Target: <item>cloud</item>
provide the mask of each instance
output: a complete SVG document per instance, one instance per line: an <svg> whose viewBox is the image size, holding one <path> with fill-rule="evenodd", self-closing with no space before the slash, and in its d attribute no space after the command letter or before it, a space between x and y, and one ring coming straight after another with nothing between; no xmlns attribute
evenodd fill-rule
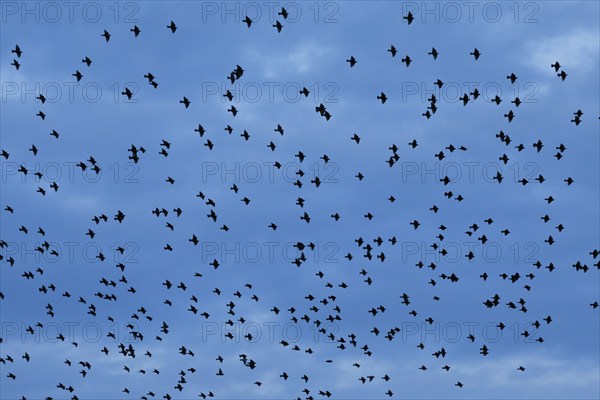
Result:
<svg viewBox="0 0 600 400"><path fill-rule="evenodd" d="M321 56L330 53L333 49L318 43L311 42L298 45L290 52L283 56L279 53L273 54L265 54L255 51L251 55L253 61L257 63L258 70L262 70L266 79L281 79L283 74L306 74L312 71L318 66Z"/></svg>
<svg viewBox="0 0 600 400"><path fill-rule="evenodd" d="M577 29L569 33L555 36L547 39L530 41L525 44L525 50L528 55L524 59L525 64L551 76L555 71L549 66L553 63L558 60L567 72L573 70L577 70L583 72L592 70L597 63L600 44L600 40L597 33L592 30Z"/></svg>
<svg viewBox="0 0 600 400"><path fill-rule="evenodd" d="M518 390L526 397L528 392L532 396L537 396L543 393L560 397L563 392L581 391L580 393L592 393L597 386L600 371L598 364L588 359L564 359L545 354L526 354L517 356L508 356L486 360L482 359L475 362L471 360L464 360L453 365L454 371L459 375L468 376L472 386L503 388L511 387ZM522 373L516 370L519 365L525 367L526 371Z"/></svg>

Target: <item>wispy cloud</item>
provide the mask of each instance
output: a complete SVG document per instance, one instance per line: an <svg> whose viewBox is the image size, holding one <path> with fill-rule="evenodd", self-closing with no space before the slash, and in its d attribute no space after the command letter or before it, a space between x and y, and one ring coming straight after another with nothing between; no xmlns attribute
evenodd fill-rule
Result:
<svg viewBox="0 0 600 400"><path fill-rule="evenodd" d="M575 70L586 72L591 70L597 64L600 45L600 39L597 31L589 29L577 29L568 33L554 36L547 39L538 39L530 41L525 44L525 51L527 55L523 60L525 64L534 68L548 75L552 75L555 71L549 66L556 61L559 61L566 71Z"/></svg>
<svg viewBox="0 0 600 400"><path fill-rule="evenodd" d="M261 70L266 79L281 79L290 74L305 74L309 73L319 66L319 59L326 54L330 53L332 49L319 43L311 42L297 45L294 49L285 55L281 55L280 53L264 54L254 50L251 55L253 61L257 63L258 70Z"/></svg>

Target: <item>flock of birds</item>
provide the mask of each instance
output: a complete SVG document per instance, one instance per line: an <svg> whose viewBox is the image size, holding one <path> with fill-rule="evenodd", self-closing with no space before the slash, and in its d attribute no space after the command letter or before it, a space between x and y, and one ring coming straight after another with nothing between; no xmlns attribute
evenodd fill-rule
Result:
<svg viewBox="0 0 600 400"><path fill-rule="evenodd" d="M156 295L164 297L162 310L136 305L136 284L127 277L127 262L116 263L117 275L109 272L98 282L98 292L81 292L78 282L63 287L48 280L43 265L34 270L5 252L9 243L24 235L43 242L34 250L41 254L60 255L52 245L52 227L32 227L18 224L19 215L28 214L19 204L3 204L3 226L15 223L21 226L13 232L4 228L5 237L0 239L3 281L21 287L22 293L37 292L45 317L27 324L26 335L33 335L59 313L52 303L62 300L85 306L87 315L112 323L118 320L103 311L105 302L118 302L123 309L134 309L131 319L148 321L153 327L139 331L133 323L126 326L135 343L120 342L114 346L98 344L98 355L121 354L123 363L122 372L126 374L158 375L164 372L158 368L142 368L136 371L130 365L137 358L153 359L147 343L151 341L158 347L174 328L168 321L171 307L185 307L191 318L201 317L208 322L216 319L202 308L201 300L211 296L222 297L228 316L227 324L244 323L248 318L235 310L242 303L261 305L254 286L264 287L277 282L250 282L229 295L217 287L210 293L194 292L192 279L202 279L203 271L194 272L189 281L173 282L166 278L152 288ZM275 317L284 315L295 324L314 327L327 336L338 350L359 349L366 360L374 355L368 342L380 340L392 342L400 331L398 326L387 328L377 325L375 316L386 312L390 305L377 305L370 308L344 311L365 319L365 324L374 324L369 337L361 337L354 332L345 332L339 298L353 295L345 290L360 283L371 286L374 282L365 266L359 273L359 283L349 276L347 281L332 283L326 279L327 273L319 270L315 275L316 284L324 286L329 295L321 298L308 294L303 300L306 304L272 304L265 307ZM226 371L223 355L215 354L213 360L194 360L196 350L182 344L176 349L183 365L170 387L155 387L149 382L149 389L138 393L132 388L122 387L123 397L137 396L142 399L162 398L168 400L179 397L190 381L203 382L198 372L223 376ZM518 300L502 298L497 292L479 303L481 308L505 307L527 313L526 298L534 287L536 274L556 269L555 264L538 261L527 271L500 274L500 279L523 284L522 296ZM94 375L94 361L77 356L78 342L72 341L73 350L63 362L74 371L56 384L57 391L46 399L69 397L78 400L77 383ZM387 257L381 249L386 242L390 253L400 240L395 236L388 239L358 236L353 245L365 260L384 263ZM293 377L283 370L273 377L282 381L301 380L305 385L300 394L285 393L287 397L311 399L335 397L335 389L328 387L312 387L311 371ZM511 231L491 218L467 224L465 234L484 244L496 235L509 236ZM138 210L121 210L117 206L113 211L90 216L90 226L85 235L93 240L102 224L115 224L114 230L128 223L128 214ZM553 219L550 204L558 200L549 194L540 205L541 231L551 231L543 240L549 247L559 242L562 231L570 228L559 221L549 230L544 226ZM11 354L1 351L2 385L5 389L22 377L13 372L12 366L18 363L32 363L36 361L30 353ZM411 300L410 289L397 294L397 302L406 309L405 318L430 324L436 321L423 307L418 310ZM280 225L309 224L315 219L306 208L306 200L299 196L295 203L300 212L288 221L266 221L263 228L276 231ZM217 212L216 201L201 190L195 196L208 207L206 218L227 233L231 228L222 222L227 213L226 208ZM185 217L187 210L181 208L167 209L158 207L147 211L150 217L163 218L166 230L175 231L178 219ZM591 249L573 264L574 271L585 273L600 268L599 249ZM298 241L295 245L299 255L292 262L294 268L302 268L309 258L307 254L315 249L315 243ZM147 151L148 145L132 145L127 150L127 159L144 168L141 159L154 156ZM456 283L461 279L461 271L442 273L426 282L435 290L438 285ZM312 360L317 360L319 350L282 340L276 344L292 351L303 352ZM450 227L440 223L432 240L432 248L445 255L444 240ZM27 67L27 51L16 45L11 53L15 56L11 64L18 72ZM505 164L510 160L509 146L514 140L501 130L496 137L504 146L497 158ZM199 246L203 240L200 234L190 233L185 243L167 243L162 250L169 253L177 246ZM466 340L474 344L483 358L493 354L493 346L472 334ZM395 379L392 373L377 376L366 371L358 380L358 384L367 385L375 380L387 383ZM94 155L76 164L82 172L88 170L100 175L102 168ZM215 148L209 132L200 124L193 129L209 152ZM430 351L433 359L444 359L452 352L443 346L430 350L425 342L416 346L423 351ZM434 155L439 162L456 151L468 152L467 146L451 144ZM78 83L86 78L85 69L94 67L93 59L86 55L81 61L84 66L72 74ZM531 144L518 143L512 147L519 153L529 148L539 154L547 145L538 140ZM531 316L531 326L537 330L553 323L552 315ZM427 119L434 118L440 101L432 94L422 115ZM293 186L301 189L307 183L319 188L323 181L318 177L303 183L304 171L300 168ZM250 354L239 354L239 363L253 371L262 369ZM400 159L400 146L391 143L389 158L385 161L391 169ZM60 192L58 182L52 182L46 187L40 186L35 190L41 197ZM243 193L243 185L233 184L230 189L246 207L253 201ZM245 69L238 65L226 75L231 85L244 77ZM169 157L172 146L178 145L163 139L158 146L158 157ZM282 7L273 28L278 32L283 31L288 12ZM218 397L220 387L214 386L194 395L204 399ZM477 89L460 97L464 106L477 101L481 93ZM325 122L334 117L322 102L314 110ZM556 163L567 155L567 147L562 143L554 143ZM569 76L557 60L550 66L562 82ZM149 72L142 77L156 90L161 89L156 76ZM415 266L420 270L435 270L441 265L419 261ZM443 192L443 198L465 201L461 194L449 190ZM186 304L174 301L175 291L191 294ZM39 180L44 177L21 164L18 172L24 176L34 173ZM37 96L42 108L35 116L45 120L45 96ZM187 109L192 103L193 95L181 96L179 103ZM581 110L576 110L571 121L576 127L583 122ZM355 68L361 61L351 54L346 60L348 68ZM324 327L327 322L339 324L341 332L331 333ZM285 130L282 123L277 123L273 130L283 141ZM373 100L385 105L389 97L382 90ZM396 57L399 51L392 45L380 55ZM486 54L475 48L470 53L475 63ZM48 128L53 140L60 140L59 126ZM206 267L215 271L221 266L222 260L215 258ZM454 386L459 390L470 383L457 376ZM33 144L29 149L34 158L45 146ZM135 95L132 89L125 87L121 95L131 100ZM407 151L414 151L420 144L414 139L406 144ZM509 184L499 171L493 178L498 184ZM170 34L177 34L177 25L172 20L166 27ZM240 110L230 103L227 110L234 119ZM517 115L511 108L504 116L510 124ZM419 220L406 221L415 231L423 225ZM136 25L129 30L136 39L143 31ZM100 35L109 46L112 34L105 30ZM435 62L440 54L435 47L427 53ZM438 181L444 187L454 182L446 175ZM414 22L414 16L410 12L403 17L408 26ZM388 389L373 395L394 397L395 393ZM306 156L301 150L295 156L301 167ZM356 133L348 139L360 146L362 138ZM235 95L227 89L223 96L232 104ZM246 142L252 138L246 129L238 133ZM509 101L517 109L523 102L516 96ZM524 374L528 370L525 365L514 365L514 370ZM413 61L408 54L401 59L408 69ZM176 185L176 175L165 178L166 185ZM515 72L505 76L513 85L518 79ZM3 149L0 156L9 161L11 149ZM569 187L577 181L566 175L563 182ZM590 299L589 308L599 309L598 299ZM17 301L0 292L0 302ZM479 276L483 284L493 277L484 272ZM248 383L260 388L267 385L259 379ZM106 255L100 252L95 256L99 261L108 263ZM452 374L452 366L449 361L440 368ZM254 23L247 15L243 22L251 30ZM547 179L540 173L534 180L541 185ZM235 129L228 123L223 129L231 136ZM275 153L277 146L273 140L265 146ZM235 335L223 332L224 339L234 342ZM498 105L507 100L496 96L491 102ZM441 206L433 205L427 209L435 215ZM517 183L523 186L533 183L523 177ZM531 334L523 326L519 334L527 338ZM332 160L325 154L319 158L325 165ZM286 160L274 161L274 167L280 169ZM334 222L343 217L337 212L330 215ZM470 261L477 257L472 251L464 256ZM349 262L358 257L349 252L345 257ZM62 333L57 336L57 344L67 340ZM414 368L426 371L433 366L419 365ZM311 91L305 87L299 93L307 97ZM435 85L441 89L445 83L437 78ZM252 335L247 333L242 340L252 342ZM442 302L443 298L436 294L431 301ZM370 221L374 216L369 211L363 217ZM362 366L358 359L352 366L360 370ZM360 181L367 178L360 172L355 177ZM500 321L497 326L502 331L507 325ZM397 199L391 195L387 200L393 204ZM37 287L28 286L29 281L37 282ZM335 363L336 359L326 359L325 363ZM117 251L123 254L126 250L120 246ZM535 341L544 343L540 335Z"/></svg>

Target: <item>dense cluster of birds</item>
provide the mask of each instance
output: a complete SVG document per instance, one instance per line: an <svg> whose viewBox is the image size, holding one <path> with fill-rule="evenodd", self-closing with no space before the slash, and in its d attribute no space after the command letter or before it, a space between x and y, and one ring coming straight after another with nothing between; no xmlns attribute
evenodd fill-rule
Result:
<svg viewBox="0 0 600 400"><path fill-rule="evenodd" d="M122 356L124 374L158 375L164 372L157 367L145 367L135 371L129 364L144 357L151 366L152 353L146 343L153 340L158 348L174 328L168 321L170 308L184 306L192 318L199 317L207 321L224 322L203 309L201 299L211 295L226 297L227 324L244 323L248 318L235 310L242 303L260 303L255 286L267 287L268 282L248 282L233 293L227 295L218 288L204 295L194 290L192 279L202 279L203 272L195 270L188 281L172 282L165 278L152 289L156 296L164 296L164 310L135 306L137 287L126 275L127 262L116 263L117 275L107 271L98 283L97 293L82 293L76 281L71 287L62 287L48 280L43 265L33 270L5 251L16 235L37 236L34 240L43 242L34 249L37 253L61 256L51 244L52 227L30 227L18 224L16 232L4 231L8 236L0 240L2 268L5 277L14 276L38 283L37 292L46 317L27 324L26 335L32 335L55 317L59 310L53 305L59 298L85 306L86 315L111 323L116 319L102 310L105 302L118 302L123 309L134 308L132 319L154 321L146 330L138 329L133 323L126 326L135 343L121 341L113 346L98 343L97 351L105 356L116 353ZM309 305L269 305L265 308L275 317L285 313L292 323L313 326L340 351L352 348L360 349L365 359L375 355L368 342L383 339L392 342L400 331L400 326L387 327L379 326L375 317L391 308L384 303L346 312L365 319L365 324L374 324L370 337L360 337L354 332L345 331L338 297L347 295L344 290L359 284L374 285L374 280L366 267L360 268L358 284L351 279L335 283L326 280L326 272L318 271L315 278L329 293L320 299L310 293L303 299ZM123 397L137 396L142 399L162 398L167 400L178 397L190 381L202 380L197 374L200 367L206 375L208 360L193 362L197 350L180 343L177 352L183 365L171 387L151 388L140 393L129 387L122 388ZM512 284L523 283L523 296L516 300L495 293L480 301L479 306L488 309L502 307L528 313L526 296L533 288L536 275L544 270L552 272L557 266L536 261L527 272L499 273L499 278ZM47 399L67 397L77 400L77 379L89 379L96 368L92 361L77 355L78 342L73 341L64 362L79 378L69 375L55 385L58 390ZM399 241L396 236L367 238L359 236L352 245L365 260L383 263ZM159 144L132 144L122 156L138 165L144 157L168 157L176 143L165 139ZM466 224L466 237L475 237L483 245L496 235L509 236L511 231L490 217ZM299 376L271 370L274 379L303 381L304 387L297 397L306 399L335 397L334 389L327 387L312 387L310 370ZM93 240L102 224L115 224L115 229L128 222L128 215L141 210L121 210L115 205L111 211L90 216L90 226L85 235ZM29 353L11 354L1 351L0 364L4 372L1 381L4 387L21 378L13 370L13 365L37 361ZM416 308L408 290L397 295L397 304L405 307L407 318L432 325L435 320L424 307ZM227 219L227 209L217 210L215 200L201 190L195 196L209 208L205 217L225 232L235 229L222 222ZM163 218L165 228L174 232L179 218L185 218L186 209L157 207L144 211L157 220ZM591 249L572 265L574 271L585 273L600 269L599 249ZM300 269L309 259L308 253L315 250L315 242L298 241L294 246L298 252L291 264ZM531 326L521 327L520 336L529 337L529 328L541 332L554 321L552 315L531 316ZM420 144L414 139L402 146L391 144L389 158L385 161L391 169L399 161L402 148L413 152ZM11 224L28 211L19 204L3 204L3 224ZM427 282L433 288L445 281L451 284L461 281L461 271L445 271ZM550 204L559 200L548 194L540 203L541 229L552 220ZM185 243L165 243L163 250L170 253L178 246L199 246L203 239L199 233L190 232ZM439 224L430 247L445 256L444 241L448 226ZM11 64L18 72L27 69L26 52L17 44L11 52L15 57ZM201 123L189 131L200 138L209 152L216 148L209 133ZM282 340L275 344L313 358L319 350ZM487 357L494 353L493 345L472 334L466 340L477 345L480 356ZM295 203L301 212L290 219L310 224L314 218L305 207L307 201L299 196ZM506 165L510 158L508 147L514 140L501 130L496 136L507 150L498 153L498 160ZM357 382L366 385L376 380L387 383L395 378L391 372L379 376L366 371ZM550 247L559 242L561 233L570 228L558 221L552 231L543 242ZM77 163L77 168L102 173L101 164L93 155ZM541 139L531 144L520 143L514 146L518 153L530 148L534 156L548 146ZM468 152L468 146L450 144L433 156L440 161L457 151ZM38 186L36 191L40 196L61 195L58 182L51 182L48 187ZM250 370L258 370L262 367L249 354L241 353L238 361ZM429 105L422 116L429 119L434 117L440 103L434 94L428 98ZM225 76L232 85L244 77L245 69L238 64ZM236 183L229 188L246 207L253 202ZM224 376L226 369L223 355L215 354L214 376ZM229 102L227 110L234 119L241 111L233 105L234 93L227 89L223 95ZM278 32L284 30L288 12L282 7L273 28ZM219 397L219 387L215 386L193 395L204 399ZM314 108L325 123L334 117L322 102ZM460 97L464 106L477 101L481 93L477 89ZM567 147L561 142L549 145L556 150L556 163L566 156ZM443 346L432 350L432 359L446 359L452 352ZM421 260L416 265L417 270L436 270L440 264ZM557 60L550 66L563 82L568 76ZM443 198L464 202L464 195L448 190L443 192ZM290 221L267 221L262 228L274 231ZM191 293L186 305L174 300L175 291ZM299 168L293 186L303 189L305 172ZM381 57L397 57L397 46L381 49ZM142 75L154 89L159 90L157 79L152 72ZM33 172L40 182L43 174L20 165L18 173L25 176ZM345 60L349 68L360 68L360 61L352 54ZM583 112L578 109L570 121L577 126L583 123ZM277 138L284 138L285 128L280 121L273 128ZM188 94L178 100L182 107L189 108L194 97ZM217 257L206 264L209 269L217 270L224 262ZM384 105L390 98L382 91L371 99ZM434 62L443 54L434 47L426 53ZM53 140L60 140L59 125L48 128ZM342 328L334 334L324 327L327 322L336 323ZM458 391L470 382L457 376L454 385ZM475 48L469 54L476 63L485 53ZM133 88L125 87L121 95L131 100L135 96ZM417 231L424 223L414 219L405 224ZM33 144L29 149L34 158L45 146ZM93 59L86 55L81 61L85 68L93 68ZM177 34L177 24L170 20L166 34ZM504 115L510 124L518 115L511 108ZM77 68L72 75L77 82L85 80L85 75ZM439 184L445 187L454 183L449 176L439 178ZM105 29L100 35L109 47L112 35ZM177 181L174 170L173 176L167 175L163 182L174 186ZM493 178L498 184L511 184L498 172ZM135 39L144 33L136 24L130 30ZM400 61L409 69L414 60L406 54ZM306 155L299 150L294 157L301 167ZM222 333L223 339L234 342L238 338L231 332ZM245 142L252 139L248 130L242 129L239 135ZM318 188L322 183L322 179L317 175L308 183ZM348 139L360 146L362 138L356 133ZM415 18L410 12L402 18L410 26ZM506 77L513 85L519 78L512 71ZM242 22L251 30L254 22L247 15ZM388 389L374 395L394 397L395 393ZM100 261L108 263L106 254L99 252L94 256ZM11 149L2 149L1 157L9 161ZM589 308L599 309L598 299L590 299ZM516 97L509 102L517 109L523 102ZM272 139L266 146L273 153L278 146ZM32 289L15 280L11 284L22 286L23 294ZM452 366L448 361L440 369L452 374ZM514 364L514 371L526 373L526 366ZM564 183L570 187L577 181L565 175ZM483 283L492 278L486 271L479 276ZM268 382L256 380L252 384L258 387L269 386ZM235 129L228 123L223 130L231 136ZM541 185L547 179L540 173L534 181ZM336 222L343 218L338 211L329 216ZM436 215L441 207L435 204L427 209ZM349 251L344 258L349 262L358 257ZM0 292L0 301L17 301ZM433 366L425 364L414 367L426 372ZM490 102L498 106L505 100L497 96ZM522 178L517 183L524 186L535 182ZM47 117L43 108L35 115L43 120ZM332 159L324 153L320 158L325 165ZM359 171L355 176L360 182L368 178ZM307 97L311 91L304 86L299 93ZM67 338L61 333L55 339L62 344ZM464 256L471 261L477 256L471 251ZM241 339L250 342L254 339L249 332ZM357 361L352 364L352 368L367 369ZM280 170L285 159L272 163ZM434 83L440 90L445 83L438 79ZM363 217L369 221L375 216L368 211ZM37 98L44 106L46 98L40 93ZM496 326L502 331L507 325L500 321ZM433 302L444 301L439 295L434 295ZM426 343L422 342L417 347L425 352ZM122 255L127 249L120 246L116 250ZM538 336L534 341L544 343L543 336ZM397 199L391 195L387 200L393 204ZM335 363L335 359L326 359L325 363ZM117 339L110 331L106 336Z"/></svg>

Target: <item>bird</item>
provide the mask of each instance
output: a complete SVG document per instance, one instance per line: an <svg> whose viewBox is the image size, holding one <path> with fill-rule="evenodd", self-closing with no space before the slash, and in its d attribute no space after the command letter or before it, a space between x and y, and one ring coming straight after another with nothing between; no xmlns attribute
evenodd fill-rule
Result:
<svg viewBox="0 0 600 400"><path fill-rule="evenodd" d="M563 69L561 72L556 75L561 78L562 81L566 81L565 80L567 76L567 74Z"/></svg>
<svg viewBox="0 0 600 400"><path fill-rule="evenodd" d="M125 87L125 92L124 90L121 94L127 97L128 100L132 100L131 99L133 95L133 94L129 88Z"/></svg>
<svg viewBox="0 0 600 400"><path fill-rule="evenodd" d="M20 48L18 44L17 44L13 50L11 50L11 53L15 53L18 59L19 58L20 58L22 54L22 50Z"/></svg>
<svg viewBox="0 0 600 400"><path fill-rule="evenodd" d="M395 46L394 45L390 45L390 49L386 50L391 53L392 57L395 57L397 53L397 50Z"/></svg>
<svg viewBox="0 0 600 400"><path fill-rule="evenodd" d="M184 104L185 108L187 109L191 103L185 96L180 101L181 104Z"/></svg>
<svg viewBox="0 0 600 400"><path fill-rule="evenodd" d="M299 91L299 93L305 96L305 98L306 96L307 98L310 93L310 91L305 87L303 87L303 89Z"/></svg>

